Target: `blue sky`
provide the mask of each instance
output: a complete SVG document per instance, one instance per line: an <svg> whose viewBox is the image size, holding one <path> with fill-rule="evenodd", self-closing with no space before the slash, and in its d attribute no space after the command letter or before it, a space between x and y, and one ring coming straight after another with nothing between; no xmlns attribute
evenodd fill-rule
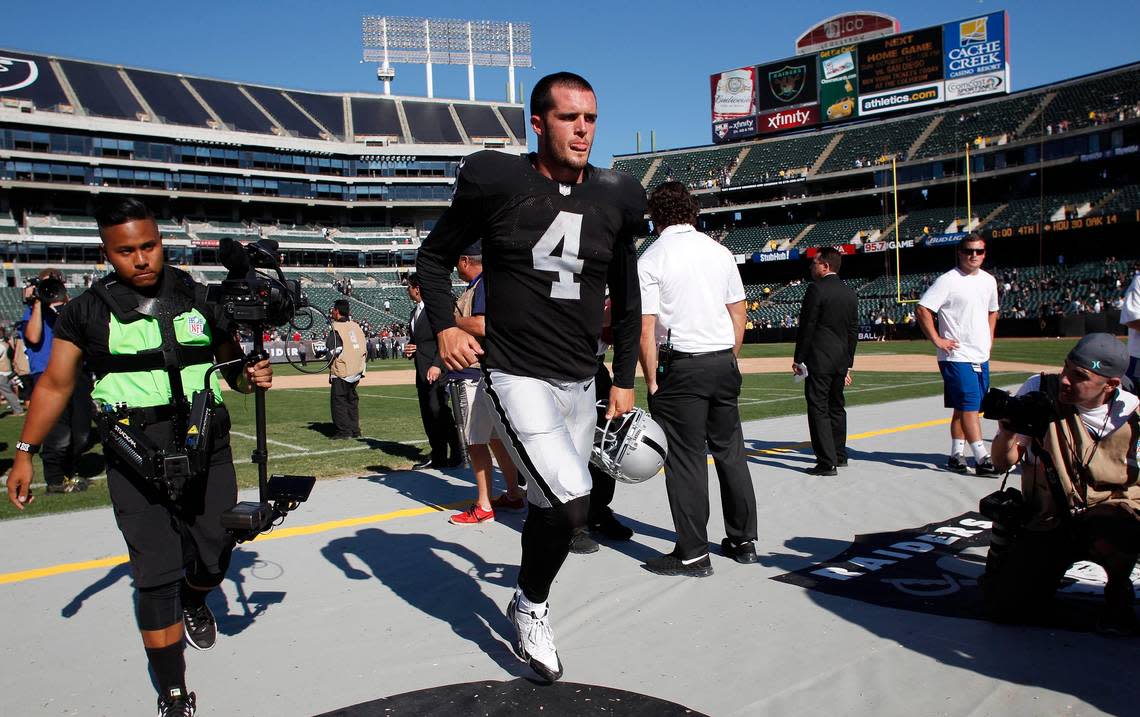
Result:
<svg viewBox="0 0 1140 717"><path fill-rule="evenodd" d="M897 16L907 30L1003 9L1011 14L1011 86L1016 90L1140 60L1140 2L1040 0L1036 2L979 0L836 2L778 2L774 0L621 2L501 2L312 0L171 2L122 0L58 2L9 1L0 13L0 46L135 66L304 89L334 91L380 91L373 65L361 64L360 17L365 14L506 20L532 23L535 68L518 71L526 92L541 75L564 69L580 72L595 85L599 98L599 123L593 163L608 167L612 155L634 151L636 131L642 131L643 152L648 148L650 130L656 130L657 149L709 144L709 75L715 72L792 55L795 37L825 17L854 9L871 9ZM466 67L435 67L435 96L467 98ZM506 69L477 69L476 86L478 99L506 99ZM423 97L427 88L422 66L400 65L393 93Z"/></svg>

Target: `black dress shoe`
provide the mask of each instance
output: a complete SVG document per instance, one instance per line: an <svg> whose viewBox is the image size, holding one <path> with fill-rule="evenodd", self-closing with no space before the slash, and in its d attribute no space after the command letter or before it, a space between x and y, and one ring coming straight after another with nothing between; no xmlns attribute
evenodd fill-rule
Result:
<svg viewBox="0 0 1140 717"><path fill-rule="evenodd" d="M570 552L576 554L591 554L599 551L599 544L592 538L587 530L583 529L573 535L570 546Z"/></svg>
<svg viewBox="0 0 1140 717"><path fill-rule="evenodd" d="M634 530L618 521L615 515L610 511L606 516L595 521L590 521L590 530L612 540L623 541L630 540L633 536Z"/></svg>
<svg viewBox="0 0 1140 717"><path fill-rule="evenodd" d="M710 558L707 554L698 560L687 564L672 554L665 554L646 561L642 567L649 571L659 575L672 576L706 577L713 575L713 569Z"/></svg>
<svg viewBox="0 0 1140 717"><path fill-rule="evenodd" d="M807 474L815 476L838 476L837 467L824 464L817 464L811 468L805 470Z"/></svg>
<svg viewBox="0 0 1140 717"><path fill-rule="evenodd" d="M462 456L455 457L449 458L446 462L441 465L437 465L436 467L449 468L454 468L459 467L464 465L464 461Z"/></svg>
<svg viewBox="0 0 1140 717"><path fill-rule="evenodd" d="M748 541L740 545L736 545L726 538L721 543L723 554L742 564L749 564L756 563L758 559L753 541Z"/></svg>
<svg viewBox="0 0 1140 717"><path fill-rule="evenodd" d="M848 460L846 459L842 459L837 462L836 466L840 468L843 468L848 467Z"/></svg>
<svg viewBox="0 0 1140 717"><path fill-rule="evenodd" d="M429 458L416 463L412 467L413 470L422 470L427 469L433 467L433 461Z"/></svg>

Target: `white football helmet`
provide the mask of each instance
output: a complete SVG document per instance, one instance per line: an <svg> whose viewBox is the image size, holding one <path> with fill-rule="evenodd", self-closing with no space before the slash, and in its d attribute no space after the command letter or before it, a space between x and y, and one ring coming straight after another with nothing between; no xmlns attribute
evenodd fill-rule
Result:
<svg viewBox="0 0 1140 717"><path fill-rule="evenodd" d="M599 417L590 462L617 481L634 484L648 480L657 474L663 466L667 453L667 440L663 429L642 409L635 407L622 416L607 421L604 416L609 403L600 400L597 404Z"/></svg>

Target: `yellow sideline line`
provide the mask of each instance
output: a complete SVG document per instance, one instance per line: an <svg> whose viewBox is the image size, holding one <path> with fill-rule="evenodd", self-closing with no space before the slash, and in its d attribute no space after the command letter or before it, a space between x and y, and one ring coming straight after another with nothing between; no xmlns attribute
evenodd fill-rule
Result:
<svg viewBox="0 0 1140 717"><path fill-rule="evenodd" d="M415 517L451 509L456 509L469 505L470 501L466 500L454 503L405 509L390 512L323 522L311 525L277 529L258 537L256 542L260 542L316 534L332 530L379 523L401 518ZM59 564L46 567L0 574L0 585L17 583L81 571L118 566L128 561L128 556L124 554L92 560ZM950 419L945 418L848 435L849 441L950 424ZM748 452L749 456L786 453L811 444L802 442Z"/></svg>

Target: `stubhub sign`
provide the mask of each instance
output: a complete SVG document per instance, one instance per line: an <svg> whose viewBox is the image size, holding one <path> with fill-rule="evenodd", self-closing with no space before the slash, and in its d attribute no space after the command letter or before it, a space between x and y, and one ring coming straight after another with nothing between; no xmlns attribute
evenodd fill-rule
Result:
<svg viewBox="0 0 1140 717"><path fill-rule="evenodd" d="M753 262L758 263L764 263L769 262L794 260L799 258L799 249L790 249L786 250L754 253L752 257Z"/></svg>

